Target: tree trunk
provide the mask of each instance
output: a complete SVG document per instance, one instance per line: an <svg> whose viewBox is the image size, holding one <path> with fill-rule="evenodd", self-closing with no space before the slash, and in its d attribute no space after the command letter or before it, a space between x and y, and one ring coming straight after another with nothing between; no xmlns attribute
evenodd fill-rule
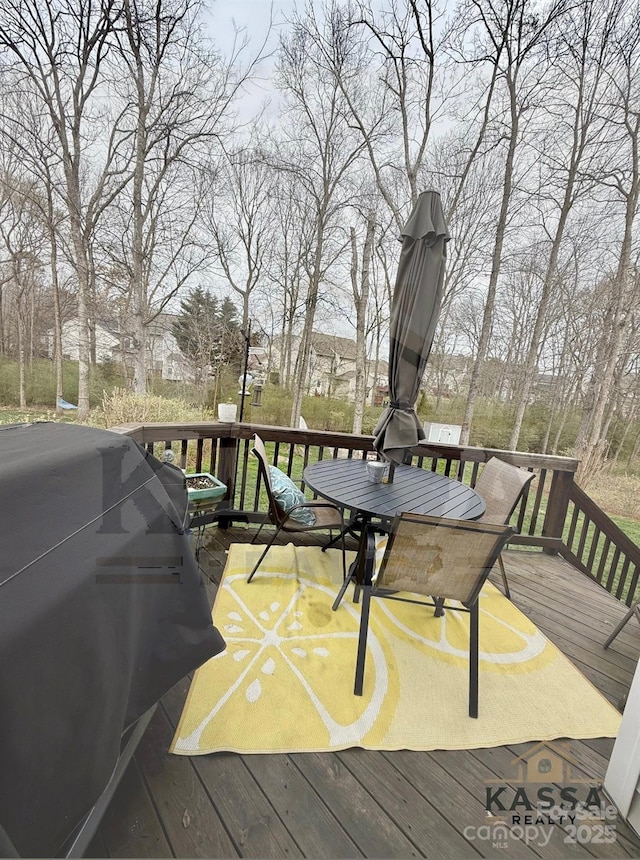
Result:
<svg viewBox="0 0 640 860"><path fill-rule="evenodd" d="M55 217L51 185L47 186L47 225L50 247L50 270L54 316L54 356L56 387L55 404L56 414L62 414L63 410L59 405L60 400L63 396L63 366L62 343L62 325L58 271L58 258L57 237L54 218Z"/></svg>
<svg viewBox="0 0 640 860"><path fill-rule="evenodd" d="M290 423L291 428L298 428L301 413L302 403L308 375L311 344L311 338L317 305L320 280L324 238L324 214L321 210L318 216L318 220L316 232L316 247L314 257L314 262L307 301L307 311L296 362L295 378Z"/></svg>
<svg viewBox="0 0 640 860"><path fill-rule="evenodd" d="M89 324L90 300L90 278L87 246L80 216L82 210L80 189L79 168L78 163L70 164L65 157L64 164L66 178L68 205L70 217L69 226L74 253L74 265L78 281L77 313L78 323L78 419L87 420L90 409L89 390L90 374L90 350L91 340ZM77 153L80 149L80 138L75 141Z"/></svg>
<svg viewBox="0 0 640 860"><path fill-rule="evenodd" d="M631 257L633 227L640 188L638 169L640 165L636 162L632 187L627 196L626 207L625 229L615 281L615 291L614 304L611 316L611 332L605 332L606 342L603 352L604 368L600 376L598 365L595 366L590 388L590 397L588 406L583 415L577 445L579 449L578 457L586 458L591 450L601 445L604 417L612 394L616 368L619 361L626 327L629 319L633 304L633 292L629 286L629 277Z"/></svg>
<svg viewBox="0 0 640 860"><path fill-rule="evenodd" d="M146 123L147 119L147 109L143 84L144 75L139 54L136 52L137 73L136 80L138 104L135 163L133 180L132 201L133 216L132 269L130 287L133 303L134 377L132 385L136 394L145 394L147 389L147 293L143 270L144 258L144 235L143 190L147 135Z"/></svg>
<svg viewBox="0 0 640 860"><path fill-rule="evenodd" d="M19 405L21 409L26 409L25 363L24 325L22 301L22 295L18 295L17 300L18 304L17 309L17 328L18 350L19 378ZM22 289L21 285L18 285L18 289Z"/></svg>
<svg viewBox="0 0 640 860"><path fill-rule="evenodd" d="M89 392L90 366L90 342L88 296L88 273L83 245L79 238L76 234L73 238L76 260L76 269L78 277L78 379L78 416L82 421L88 418L90 409ZM72 226L72 234L75 232Z"/></svg>
<svg viewBox="0 0 640 860"><path fill-rule="evenodd" d="M492 264L477 353L473 366L461 432L461 446L469 443L470 431L476 400L478 396L483 365L487 354L492 327L495 298L500 271L503 246L512 187L514 162L518 138L519 119L516 107L516 95L514 82L509 80L511 122L509 144L505 165L502 197L500 211L496 229L492 259Z"/></svg>
<svg viewBox="0 0 640 860"><path fill-rule="evenodd" d="M374 235L376 223L374 213L369 213L367 220L366 234L363 251L360 289L357 283L357 252L355 230L351 227L352 259L352 283L356 315L356 369L355 402L352 432L359 435L362 431L362 426L366 395L366 320L370 288L370 274Z"/></svg>

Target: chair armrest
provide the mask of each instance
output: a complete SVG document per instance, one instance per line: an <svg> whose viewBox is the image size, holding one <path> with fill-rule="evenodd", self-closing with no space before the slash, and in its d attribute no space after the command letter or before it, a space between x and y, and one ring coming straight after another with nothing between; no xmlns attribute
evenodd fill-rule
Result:
<svg viewBox="0 0 640 860"><path fill-rule="evenodd" d="M314 508L327 507L335 509L342 512L342 508L336 504L326 501L314 500L307 501L295 505L290 508L288 512L295 510L299 508Z"/></svg>
<svg viewBox="0 0 640 860"><path fill-rule="evenodd" d="M330 508L336 510L343 518L343 509L337 505L327 501L312 500L297 504L293 506L286 512L287 516L290 516L293 511L303 508L305 509L310 508Z"/></svg>

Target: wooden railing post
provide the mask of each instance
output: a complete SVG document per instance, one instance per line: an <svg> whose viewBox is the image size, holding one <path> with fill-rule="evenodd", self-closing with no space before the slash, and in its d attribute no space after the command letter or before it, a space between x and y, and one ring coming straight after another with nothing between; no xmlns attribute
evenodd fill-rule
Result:
<svg viewBox="0 0 640 860"><path fill-rule="evenodd" d="M573 484L574 473L569 471L559 471L554 471L550 489L548 502L543 529L543 536L557 538L562 541L569 500L570 489ZM543 552L553 555L558 553L555 548L544 548Z"/></svg>
<svg viewBox="0 0 640 860"><path fill-rule="evenodd" d="M219 439L219 458L217 466L217 476L227 487L226 499L233 501L235 494L236 464L238 440L229 435Z"/></svg>

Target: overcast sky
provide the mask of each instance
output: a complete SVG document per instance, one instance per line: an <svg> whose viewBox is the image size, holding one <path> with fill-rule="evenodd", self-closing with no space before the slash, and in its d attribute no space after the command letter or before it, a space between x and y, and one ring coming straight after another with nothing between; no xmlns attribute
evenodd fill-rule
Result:
<svg viewBox="0 0 640 860"><path fill-rule="evenodd" d="M269 0L208 0L208 27L209 35L218 50L225 56L229 56L233 49L233 42L236 30L244 31L239 36L240 42L245 36L249 43L242 55L241 62L243 66L261 51L267 57L259 66L253 80L247 86L240 110L241 117L246 120L256 115L265 100L272 97L272 91L267 82L272 77L274 60L272 55L277 45L279 34L292 14L296 5L296 0L273 0L273 9ZM266 38L268 42L263 50L262 46ZM273 23L270 31L270 21L272 17Z"/></svg>

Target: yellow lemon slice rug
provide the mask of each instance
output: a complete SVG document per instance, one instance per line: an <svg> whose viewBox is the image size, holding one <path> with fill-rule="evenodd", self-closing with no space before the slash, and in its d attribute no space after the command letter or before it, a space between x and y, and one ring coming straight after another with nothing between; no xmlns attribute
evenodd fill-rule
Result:
<svg viewBox="0 0 640 860"><path fill-rule="evenodd" d="M323 553L319 547L273 547L250 585L245 581L263 547L235 544L230 549L224 576L213 609L214 622L227 642L226 650L203 665L195 674L171 750L175 754L192 755L223 751L270 753L331 751L356 746L374 750L466 749L560 738L614 737L618 731L621 715L531 622L488 582L480 597L480 652L479 719L468 717L468 614L448 609L442 618L433 617L433 608L379 599L372 601L363 697L353 695L360 604L354 604L351 585L336 613L330 608L341 583L341 558L338 550Z"/></svg>

